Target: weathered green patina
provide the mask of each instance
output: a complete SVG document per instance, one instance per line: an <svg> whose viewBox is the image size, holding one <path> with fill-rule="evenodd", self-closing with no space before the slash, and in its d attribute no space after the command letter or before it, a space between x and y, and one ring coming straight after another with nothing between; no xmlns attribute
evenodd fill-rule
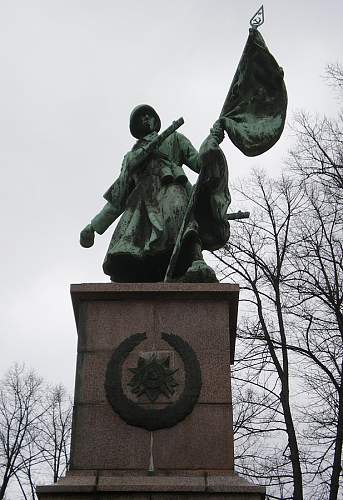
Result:
<svg viewBox="0 0 343 500"><path fill-rule="evenodd" d="M130 130L138 140L132 149L124 158L120 175L104 195L107 203L102 210L81 233L81 245L90 247L94 240L94 231L101 235L121 214L122 216L112 237L103 266L104 272L110 276L112 281L123 282L144 282L163 281L192 192L192 188L183 168L183 164L199 174L201 160L199 154L187 138L176 131L167 136L162 143L147 154L150 144L156 140L160 124L160 120L155 110L149 106L143 105L134 109L130 121ZM227 185L227 173L223 172L219 179L221 194L216 184L207 194L206 213L207 222L218 220L218 208L220 204L221 230L209 223L199 225L198 221L193 217L188 223L183 239L185 248L175 273L175 279L191 281L216 281L215 273L202 259L202 249L217 249L227 241L229 226L225 216L230 202L230 197ZM213 144L216 148L224 136L221 127L217 123L210 134ZM220 198L211 208L211 197L216 196Z"/></svg>
<svg viewBox="0 0 343 500"><path fill-rule="evenodd" d="M102 234L117 218L121 216L113 234L103 265L104 272L117 282L155 282L160 281L213 282L217 281L214 271L203 261L202 250L215 250L221 247L228 241L230 233L227 212L230 202L230 194L228 188L228 169L225 156L220 147L225 130L231 140L246 156L260 155L274 145L281 135L286 117L287 97L282 70L268 50L261 34L255 29L250 29L248 40L220 115L198 152L185 136L176 131L183 121L174 123L172 127L160 135L161 121L155 109L148 105L137 106L130 115L130 131L137 140L131 151L125 155L119 177L105 193L106 205L80 234L81 246L90 247L94 242L94 233ZM200 175L193 189L183 168L184 165Z"/></svg>
<svg viewBox="0 0 343 500"><path fill-rule="evenodd" d="M282 69L269 51L259 30L251 28L243 53L221 112L221 122L232 142L247 156L254 156L262 154L269 149L278 141L284 128L287 106L287 94L283 78L284 74Z"/></svg>

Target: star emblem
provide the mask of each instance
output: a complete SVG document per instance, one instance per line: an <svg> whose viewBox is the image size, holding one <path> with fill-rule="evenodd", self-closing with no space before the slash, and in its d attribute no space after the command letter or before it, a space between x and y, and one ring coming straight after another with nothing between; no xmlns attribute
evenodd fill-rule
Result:
<svg viewBox="0 0 343 500"><path fill-rule="evenodd" d="M163 359L158 359L155 353L148 360L140 356L136 368L129 368L129 371L134 375L128 384L132 393L137 397L139 397L145 394L151 402L155 402L160 395L162 394L169 399L175 392L175 388L178 384L175 380L174 375L179 369L170 369L170 357L168 356Z"/></svg>

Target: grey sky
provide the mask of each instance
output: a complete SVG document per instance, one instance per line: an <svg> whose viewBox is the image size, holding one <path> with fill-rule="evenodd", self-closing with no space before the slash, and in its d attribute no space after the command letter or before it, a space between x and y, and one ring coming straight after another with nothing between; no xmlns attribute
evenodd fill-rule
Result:
<svg viewBox="0 0 343 500"><path fill-rule="evenodd" d="M133 142L128 130L128 116L135 104L147 102L154 105L161 115L163 128L181 115L186 119L182 131L197 148L218 116L246 41L250 18L261 5L257 1L211 0L128 0L124 2L104 0L2 0L0 4L0 44L1 86L0 143L2 238L1 280L2 288L0 307L2 340L0 353L1 373L15 361L24 361L53 382L62 382L72 389L75 363L76 334L69 293L69 283L108 281L100 269L112 230L96 240L96 245L88 251L78 245L79 231L102 206L102 194L118 174L122 158ZM342 52L343 3L339 1L290 1L264 0L266 19L261 31L269 48L284 70L289 99L289 120L293 112L302 108L320 113L334 114L338 104L323 78L325 63L338 61ZM246 158L226 139L224 145L232 178L245 175L255 166L265 167L271 172L278 172L293 138L287 129L279 142L272 150L257 158Z"/></svg>

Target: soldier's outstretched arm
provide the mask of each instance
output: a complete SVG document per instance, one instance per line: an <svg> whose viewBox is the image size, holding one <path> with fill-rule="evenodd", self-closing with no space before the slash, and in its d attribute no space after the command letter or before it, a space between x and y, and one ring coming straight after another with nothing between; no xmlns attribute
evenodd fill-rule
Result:
<svg viewBox="0 0 343 500"><path fill-rule="evenodd" d="M106 203L106 204L103 208L80 233L80 243L84 248L88 248L93 246L94 242L95 232L99 234L103 234L110 225L115 221L118 216L118 212L110 203Z"/></svg>

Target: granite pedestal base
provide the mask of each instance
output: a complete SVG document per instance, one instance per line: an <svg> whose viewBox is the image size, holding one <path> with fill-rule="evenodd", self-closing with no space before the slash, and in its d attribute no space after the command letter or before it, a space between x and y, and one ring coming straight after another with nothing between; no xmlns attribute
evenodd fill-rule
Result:
<svg viewBox="0 0 343 500"><path fill-rule="evenodd" d="M88 500L93 499L100 500L127 500L132 498L138 500L207 500L261 500L265 498L264 488L252 485L242 478L233 473L217 474L212 472L184 473L180 472L167 474L157 473L153 475L131 472L130 474L110 475L106 472L96 474L91 472L87 474L73 471L68 473L66 477L60 480L57 485L38 487L39 497L45 500Z"/></svg>
<svg viewBox="0 0 343 500"><path fill-rule="evenodd" d="M234 464L230 375L230 364L233 362L239 289L237 285L221 284L72 284L71 291L78 334L78 347L70 472L55 485L37 487L39 500L86 499L172 499L185 498L194 499L260 500L264 498L264 489L250 484L234 473ZM152 431L128 423L111 406L105 388L106 373L110 362L129 338L142 333L146 335L134 349L126 353L120 369L123 395L137 407L150 411L171 408L184 396L187 380L194 375L192 366L185 370L187 353L173 349L161 334L173 335L190 347L201 373L201 391L193 407L176 425ZM165 360L172 374L172 391L161 391L154 400L146 393L132 392L132 374L142 360L153 359Z"/></svg>

